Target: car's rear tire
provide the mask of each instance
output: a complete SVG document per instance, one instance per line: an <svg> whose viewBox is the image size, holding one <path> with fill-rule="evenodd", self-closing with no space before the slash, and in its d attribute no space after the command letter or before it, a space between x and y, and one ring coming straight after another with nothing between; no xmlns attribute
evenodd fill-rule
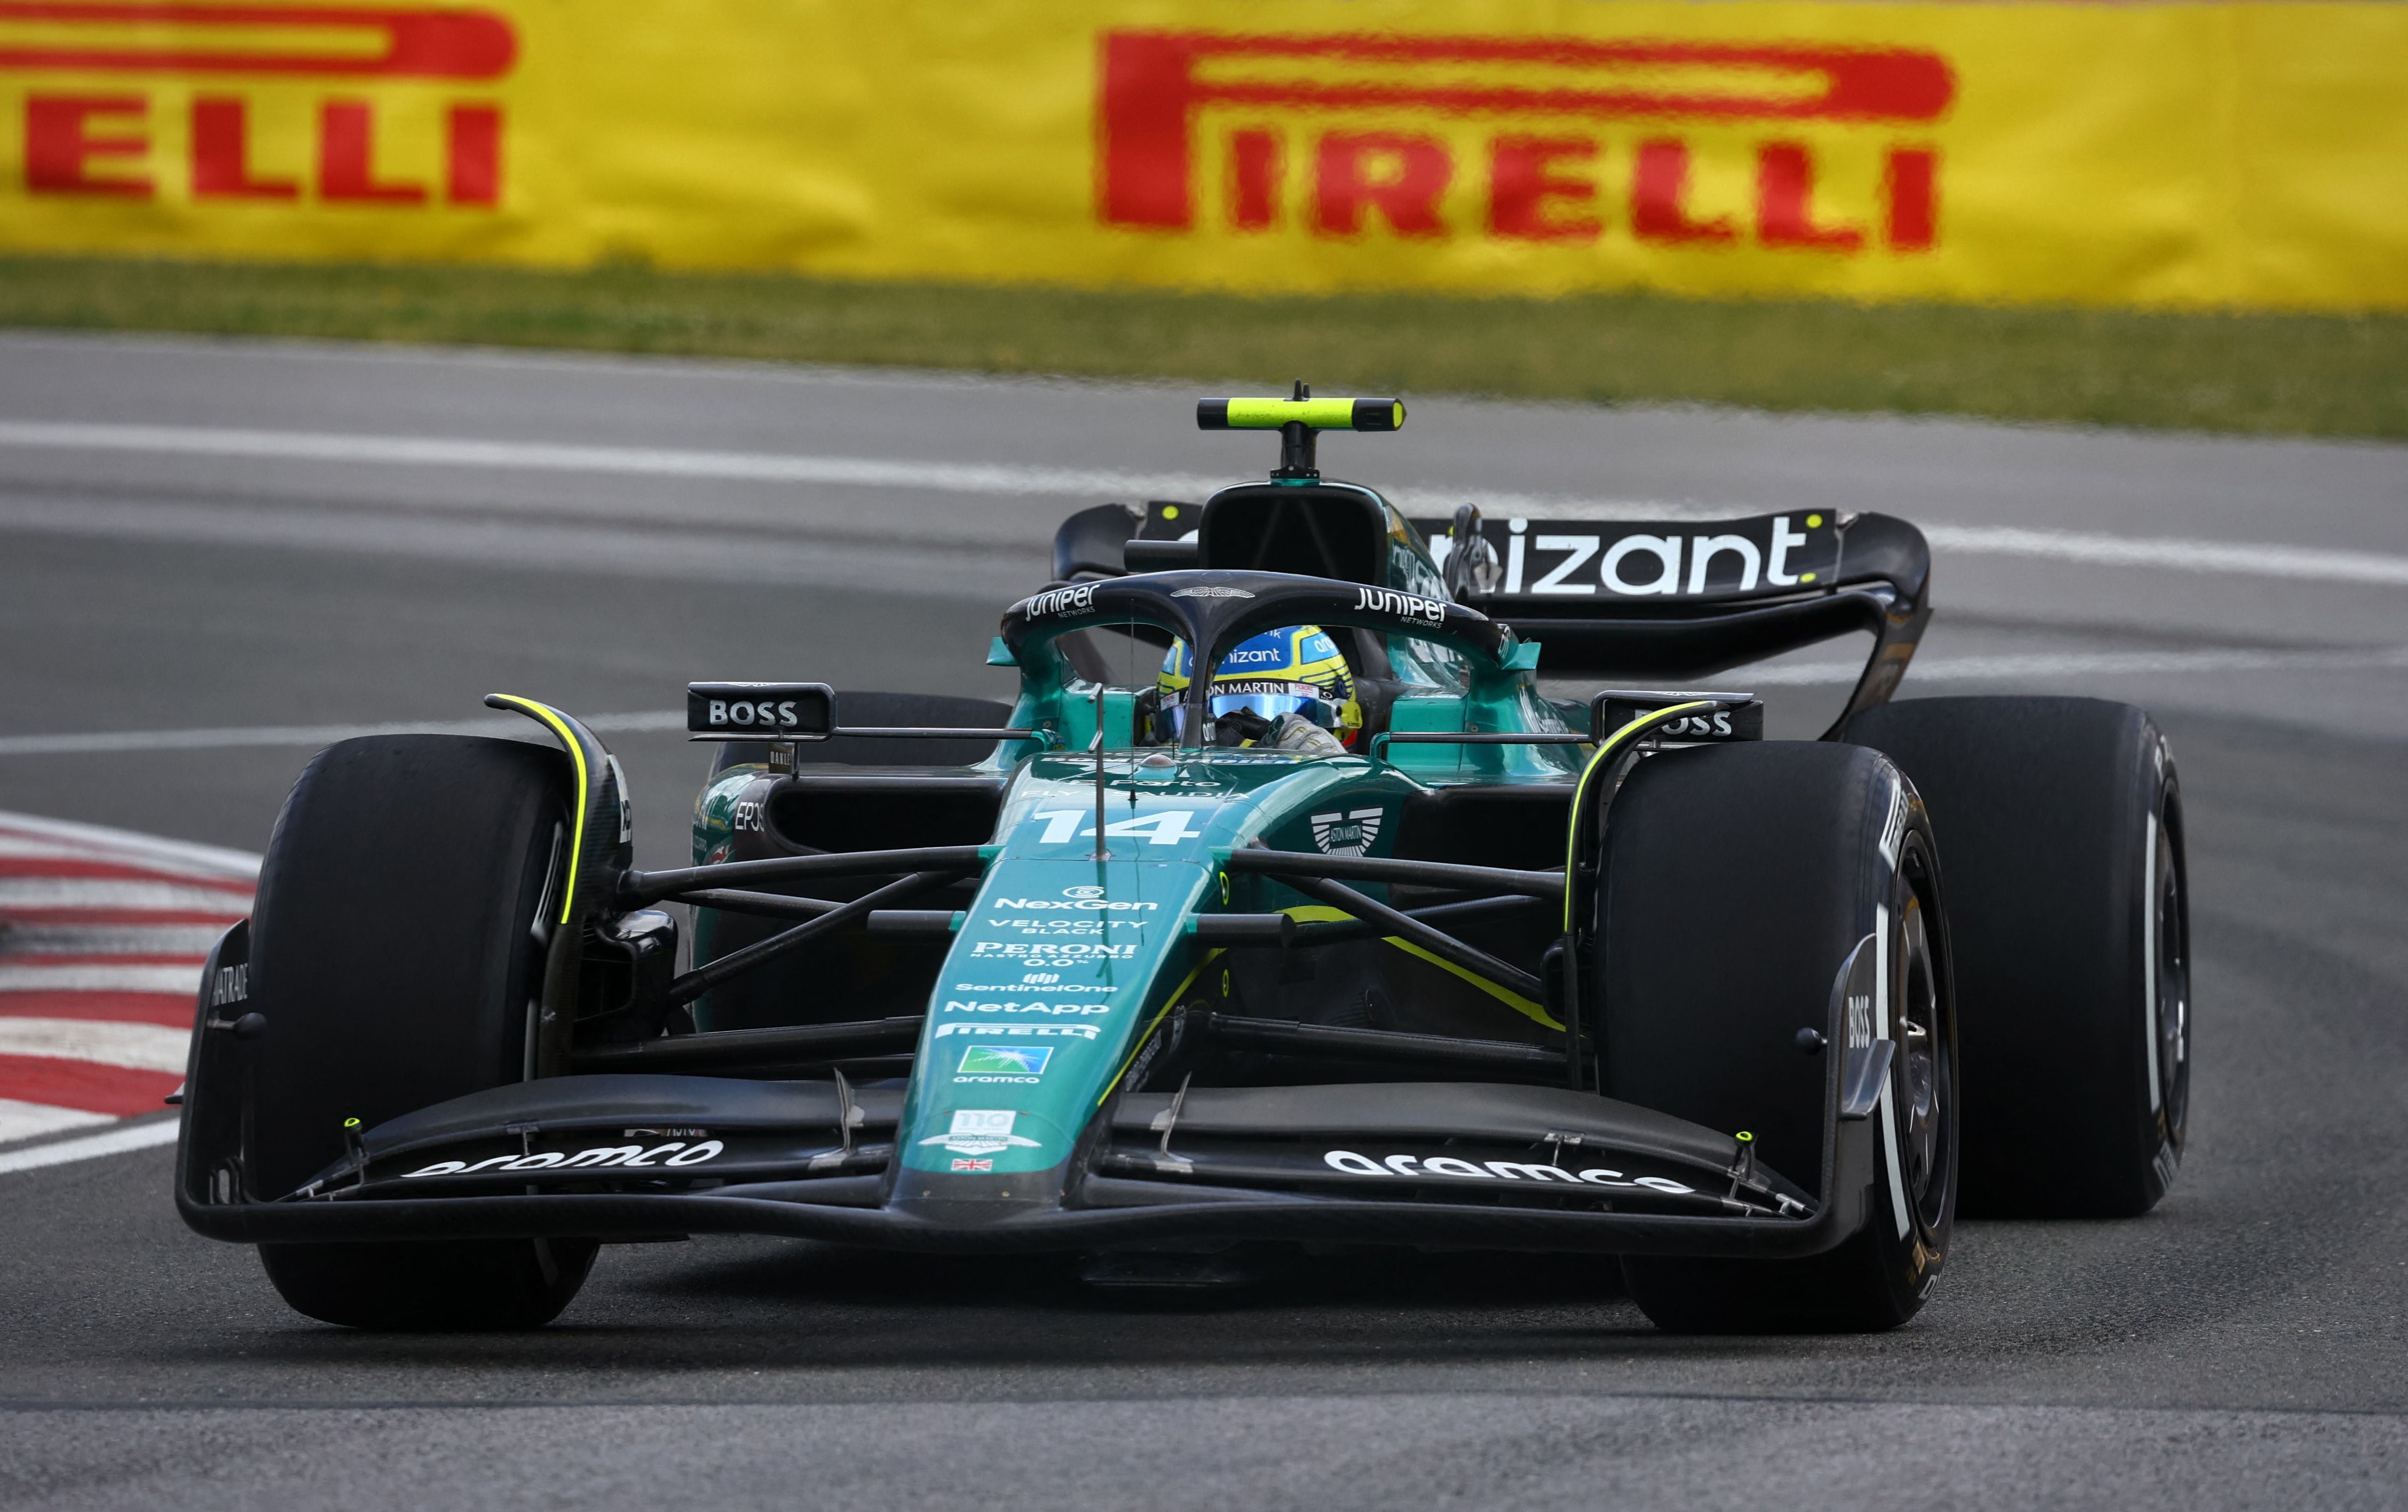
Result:
<svg viewBox="0 0 2408 1512"><path fill-rule="evenodd" d="M295 1189L344 1156L346 1120L365 1129L405 1112L525 1077L530 1004L538 993L543 949L534 923L560 867L570 801L565 758L532 743L405 735L346 740L322 752L302 774L280 812L263 867L252 923L252 1005L269 1026L255 1051L247 1178L254 1195L271 1200ZM501 1240L261 1246L266 1274L292 1307L327 1322L377 1329L523 1328L549 1322L579 1290L595 1251L588 1241Z"/></svg>
<svg viewBox="0 0 2408 1512"><path fill-rule="evenodd" d="M1956 1186L1956 1046L1950 962L1929 824L1913 790L1890 762L1859 748L1785 742L1700 748L1644 760L1615 799L1608 820L1601 1048L1605 1092L1720 1130L1750 1132L1763 1162L1809 1191L1819 1185L1827 1105L1827 1062L1800 1047L1799 1031L1826 1027L1834 982L1858 941L1879 935L1889 998L1881 1034L1898 1044L1888 1094L1874 1116L1881 1147L1865 1227L1832 1251L1794 1261L1627 1257L1623 1267L1630 1296L1658 1327L1680 1333L1870 1332L1898 1326L1918 1311L1944 1265L1953 1229Z"/></svg>
<svg viewBox="0 0 2408 1512"><path fill-rule="evenodd" d="M1997 1216L2107 1218L2143 1214L2164 1196L2179 1166L2186 1135L2190 1021L2186 860L2180 788L2167 742L2143 710L2108 701L2057 697L1969 697L1906 701L1858 715L1843 738L1887 753L1909 776L1928 805L1949 881L1949 923L1961 985L1967 1210Z"/></svg>

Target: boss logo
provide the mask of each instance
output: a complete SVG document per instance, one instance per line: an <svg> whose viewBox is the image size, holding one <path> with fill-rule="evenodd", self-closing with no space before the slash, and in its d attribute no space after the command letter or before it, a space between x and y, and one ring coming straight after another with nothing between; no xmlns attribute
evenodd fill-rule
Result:
<svg viewBox="0 0 2408 1512"><path fill-rule="evenodd" d="M810 739L826 734L834 725L834 694L825 684L741 683L695 683L688 685L688 729L691 734L717 735L800 735Z"/></svg>
<svg viewBox="0 0 2408 1512"><path fill-rule="evenodd" d="M792 700L776 702L714 701L708 705L708 720L712 727L759 725L779 728L792 727L799 721L796 704Z"/></svg>
<svg viewBox="0 0 2408 1512"><path fill-rule="evenodd" d="M1761 740L1764 736L1764 707L1760 701L1751 700L1745 703L1677 715L1656 727L1653 734L1670 741L1707 742ZM1609 697L1599 701L1599 721L1604 729L1615 730L1663 706ZM1667 695L1665 703L1678 701L1678 695Z"/></svg>
<svg viewBox="0 0 2408 1512"><path fill-rule="evenodd" d="M1710 715L1693 715L1670 722L1662 727L1663 735L1673 737L1690 736L1701 738L1730 737L1733 733L1729 710L1718 710Z"/></svg>

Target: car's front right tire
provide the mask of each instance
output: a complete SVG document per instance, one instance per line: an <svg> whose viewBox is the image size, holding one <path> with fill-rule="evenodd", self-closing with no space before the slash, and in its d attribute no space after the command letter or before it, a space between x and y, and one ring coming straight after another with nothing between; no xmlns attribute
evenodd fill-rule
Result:
<svg viewBox="0 0 2408 1512"><path fill-rule="evenodd" d="M1600 1051L1606 1093L1718 1130L1750 1133L1760 1159L1805 1189L1817 1186L1827 1125L1828 1047L1810 1054L1799 1033L1828 1027L1833 986L1854 949L1870 935L1884 958L1877 1034L1895 1044L1888 1089L1874 1115L1878 1150L1864 1227L1833 1250L1796 1260L1628 1257L1623 1266L1630 1296L1658 1327L1680 1333L1870 1332L1899 1326L1917 1313L1944 1265L1953 1232L1956 1184L1956 1071L1955 1005L1935 849L1920 799L1893 763L1870 750L1820 743L1777 742L1696 748L1642 760L1607 814Z"/></svg>

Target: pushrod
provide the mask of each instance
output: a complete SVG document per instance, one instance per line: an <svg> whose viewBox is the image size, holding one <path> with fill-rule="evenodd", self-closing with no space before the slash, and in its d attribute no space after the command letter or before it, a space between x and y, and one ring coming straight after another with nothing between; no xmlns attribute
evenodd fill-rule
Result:
<svg viewBox="0 0 2408 1512"><path fill-rule="evenodd" d="M1293 877L1335 878L1554 898L1562 897L1566 885L1564 874L1427 862L1361 857L1326 856L1249 847L1232 851L1226 863L1227 870Z"/></svg>
<svg viewBox="0 0 2408 1512"><path fill-rule="evenodd" d="M1477 899L1405 910L1407 916L1434 925L1480 920L1520 911L1546 901L1521 895ZM1294 943L1299 947L1343 943L1354 940L1381 937L1382 928L1356 918L1344 921L1323 921L1299 924Z"/></svg>
<svg viewBox="0 0 2408 1512"><path fill-rule="evenodd" d="M631 870L621 876L617 900L627 909L675 898L694 889L872 875L888 875L941 870L951 874L982 871L990 860L991 847L953 846L869 851L834 852L645 872Z"/></svg>
<svg viewBox="0 0 2408 1512"><path fill-rule="evenodd" d="M1383 933L1412 943L1431 954L1506 988L1533 1002L1543 1002L1547 993L1540 979L1423 921L1340 883L1321 877L1291 877L1283 880L1300 892L1382 927Z"/></svg>
<svg viewBox="0 0 2408 1512"><path fill-rule="evenodd" d="M667 996L672 1005L687 1003L731 977L790 952L817 938L852 924L872 911L939 886L951 884L958 874L953 871L916 872L843 905L810 920L741 949L677 977L670 982Z"/></svg>
<svg viewBox="0 0 2408 1512"><path fill-rule="evenodd" d="M910 1050L916 1044L924 1019L919 1015L867 1020L674 1035L579 1050L572 1058L572 1067L579 1072L699 1070L708 1067L739 1068L803 1060L846 1059Z"/></svg>
<svg viewBox="0 0 2408 1512"><path fill-rule="evenodd" d="M738 913L811 920L843 906L839 902L731 889L700 889L679 893L676 901Z"/></svg>
<svg viewBox="0 0 2408 1512"><path fill-rule="evenodd" d="M1510 1069L1553 1076L1560 1072L1565 1053L1549 1048L1520 1043L1323 1025L1206 1012L1197 1027L1206 1034L1232 1048L1279 1054L1326 1057L1398 1063Z"/></svg>

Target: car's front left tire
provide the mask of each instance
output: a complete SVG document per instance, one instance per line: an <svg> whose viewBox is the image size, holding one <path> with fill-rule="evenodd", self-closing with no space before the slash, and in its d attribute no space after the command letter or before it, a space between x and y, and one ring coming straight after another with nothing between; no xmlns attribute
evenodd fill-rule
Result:
<svg viewBox="0 0 2408 1512"><path fill-rule="evenodd" d="M535 744L440 735L394 735L346 740L322 752L301 775L280 815L263 867L252 922L252 1005L268 1025L254 1052L247 1180L255 1197L273 1201L344 1157L346 1123L359 1130L440 1101L524 1078L528 1073L530 1006L539 992L544 940L538 911L564 877L570 783L560 753ZM293 1308L323 1321L367 1329L501 1329L540 1326L557 1315L580 1289L596 1250L590 1240L510 1240L262 1245L267 1277Z"/></svg>

